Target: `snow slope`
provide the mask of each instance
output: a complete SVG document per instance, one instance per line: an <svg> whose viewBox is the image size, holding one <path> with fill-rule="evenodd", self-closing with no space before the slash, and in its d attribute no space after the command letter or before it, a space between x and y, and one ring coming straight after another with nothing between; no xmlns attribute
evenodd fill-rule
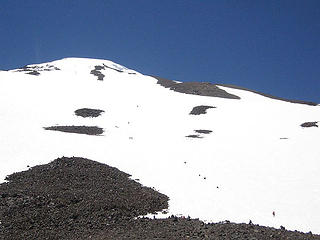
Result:
<svg viewBox="0 0 320 240"><path fill-rule="evenodd" d="M248 223L250 219L253 223L279 228L281 224L291 230L320 233L320 148L320 129L316 127L303 128L299 125L305 122L320 122L320 106L313 106L291 103L262 96L249 91L219 86L223 90L241 98L233 99L193 95L176 92L157 84L157 79L142 74L106 60L68 58L48 63L31 65L26 68L0 72L0 181L4 181L5 176L14 172L25 170L35 165L47 163L61 156L75 156L84 157L110 165L130 174L144 185L152 187L170 197L168 215L175 214L216 222L225 220ZM44 127L57 126L97 126L104 129L102 136L94 136L45 130ZM104 110L103 114L96 118L83 118L75 115L74 111L81 108L90 108ZM201 105L214 107L207 110L207 114L189 115L193 108ZM210 134L198 133L194 130L212 130ZM198 134L198 138L185 136Z"/></svg>

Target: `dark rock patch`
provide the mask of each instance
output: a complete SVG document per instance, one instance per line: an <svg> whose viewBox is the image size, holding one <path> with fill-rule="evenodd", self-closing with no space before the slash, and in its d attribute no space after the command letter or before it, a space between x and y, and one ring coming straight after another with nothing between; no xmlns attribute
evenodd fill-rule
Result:
<svg viewBox="0 0 320 240"><path fill-rule="evenodd" d="M201 130L193 130L197 133L204 134L209 134L213 132L210 130L205 130L199 129Z"/></svg>
<svg viewBox="0 0 320 240"><path fill-rule="evenodd" d="M50 127L44 127L45 130L59 131L69 133L83 134L90 135L100 135L104 132L102 128L95 126L52 126Z"/></svg>
<svg viewBox="0 0 320 240"><path fill-rule="evenodd" d="M105 76L106 75L102 74L100 70L105 69L104 66L101 66L97 65L94 70L91 70L90 74L92 74L97 77L98 77L99 82L100 81L103 81Z"/></svg>
<svg viewBox="0 0 320 240"><path fill-rule="evenodd" d="M185 137L192 138L204 138L199 135L188 135Z"/></svg>
<svg viewBox="0 0 320 240"><path fill-rule="evenodd" d="M26 72L26 74L34 75L37 76L41 74L37 71L33 70L34 71Z"/></svg>
<svg viewBox="0 0 320 240"><path fill-rule="evenodd" d="M57 71L62 70L57 67L53 65L46 64L42 69L44 70L42 71L46 71L59 70Z"/></svg>
<svg viewBox="0 0 320 240"><path fill-rule="evenodd" d="M129 179L129 175L115 168L96 162L87 159L74 157L70 158L62 157L48 164L34 167L26 171L13 174L7 177L8 182L0 185L0 239L88 239L92 236L103 231L120 228L127 225L129 229L134 217L160 211L168 207L168 197Z"/></svg>
<svg viewBox="0 0 320 240"><path fill-rule="evenodd" d="M199 129L201 130L193 130L196 131L194 132L199 133L200 134L196 134L187 135L186 137L191 138L204 138L200 135L198 135L201 134L209 134L213 131L209 130L205 130Z"/></svg>
<svg viewBox="0 0 320 240"><path fill-rule="evenodd" d="M100 71L100 70L104 70L105 68L106 67L97 65L96 67L95 65L95 70Z"/></svg>
<svg viewBox="0 0 320 240"><path fill-rule="evenodd" d="M100 116L104 111L103 110L95 109L85 108L81 108L83 109L77 109L75 112L76 115L78 116L85 117L83 118L91 117L91 118Z"/></svg>
<svg viewBox="0 0 320 240"><path fill-rule="evenodd" d="M222 86L226 87L231 88L242 90L243 90L258 94L265 97L272 98L272 99L284 101L292 103L304 104L312 106L315 106L319 104L317 103L306 101L298 100L294 100L278 97L268 94L263 93L253 90L242 87L237 86L228 84L217 84L218 86Z"/></svg>
<svg viewBox="0 0 320 240"><path fill-rule="evenodd" d="M36 66L38 65L33 66L29 66L27 65L23 67L16 70L16 72L26 72L24 73L37 76L40 75L41 70L42 71L46 71L61 70L57 67L56 67L53 65L46 64L45 66Z"/></svg>
<svg viewBox="0 0 320 240"><path fill-rule="evenodd" d="M118 72L122 73L124 71L122 70L108 66L105 64L101 65L96 65L94 69L89 73L94 75L99 78L98 79L98 80L103 81L105 76L105 75L101 73L101 70L105 70L106 68L111 69ZM132 74L136 74L134 73L129 73Z"/></svg>
<svg viewBox="0 0 320 240"><path fill-rule="evenodd" d="M295 231L289 231L281 229L270 228L252 224L238 224L227 221L224 223L220 223L206 224L196 219L186 218L180 218L173 216L166 219L160 219L152 220L144 218L138 219L127 224L121 225L107 231L103 231L99 233L92 238L94 240L121 239L175 239L179 240L192 239L203 239L218 240L222 239L229 240L242 240L246 239L251 240L267 240L276 239L303 240L320 239L320 235L307 234Z"/></svg>
<svg viewBox="0 0 320 240"><path fill-rule="evenodd" d="M36 67L31 67L30 65L30 68L27 64L26 66L20 68L16 70L17 72L32 71L34 71L32 70Z"/></svg>
<svg viewBox="0 0 320 240"><path fill-rule="evenodd" d="M205 82L178 82L178 83L171 80L165 79L159 77L153 76L155 78L159 81L156 83L164 87L177 92L196 95L205 96L218 97L222 98L235 99L239 99L241 98L237 96L229 93L213 84Z"/></svg>
<svg viewBox="0 0 320 240"><path fill-rule="evenodd" d="M207 109L213 108L217 108L216 107L210 106L201 105L199 106L195 106L189 114L192 115L196 115L205 114L207 113Z"/></svg>
<svg viewBox="0 0 320 240"><path fill-rule="evenodd" d="M304 127L318 127L317 123L319 122L306 122L304 123L303 123L299 126Z"/></svg>
<svg viewBox="0 0 320 240"><path fill-rule="evenodd" d="M262 240L279 239L319 240L320 236L310 233L303 233L295 231L287 231L284 226L278 229L256 225L251 221L247 224L237 224L229 221L207 224L201 221L187 217L172 216L166 219L155 219L139 218L139 216L160 211L168 207L168 197L129 179L129 175L115 168L83 158L74 157L70 158L62 157L48 164L37 166L23 172L15 173L7 177L8 182L0 184L0 239L13 240L28 240L39 239L70 240L87 239L98 240L121 239L240 239Z"/></svg>
<svg viewBox="0 0 320 240"><path fill-rule="evenodd" d="M25 72L27 74L34 75L38 76L36 75L40 75L40 73L36 67L35 66L31 67L33 66L24 66L24 67L17 69L16 72Z"/></svg>

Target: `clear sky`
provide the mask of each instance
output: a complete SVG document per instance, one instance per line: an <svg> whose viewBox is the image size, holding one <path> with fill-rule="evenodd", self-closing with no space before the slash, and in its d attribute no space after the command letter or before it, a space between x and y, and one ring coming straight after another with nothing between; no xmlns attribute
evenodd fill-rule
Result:
<svg viewBox="0 0 320 240"><path fill-rule="evenodd" d="M0 69L11 69L29 64L55 60L67 57L84 57L108 59L146 74L182 81L203 81L217 83L233 84L282 97L309 101L320 102L320 0L165 0L26 0L0 0Z"/></svg>

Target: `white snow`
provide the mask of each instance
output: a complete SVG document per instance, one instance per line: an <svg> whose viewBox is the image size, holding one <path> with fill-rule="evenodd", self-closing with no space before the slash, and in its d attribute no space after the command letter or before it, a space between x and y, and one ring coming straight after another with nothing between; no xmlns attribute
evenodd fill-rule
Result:
<svg viewBox="0 0 320 240"><path fill-rule="evenodd" d="M320 148L320 128L301 128L302 122L320 121L320 106L312 106L297 104L271 99L251 92L223 87L219 87L242 98L237 100L191 95L175 92L156 84L157 80L106 60L68 58L52 62L28 66L37 66L54 65L62 70L41 71L39 77L15 71L0 72L0 181L4 181L5 176L39 164L44 164L62 156L73 156L84 157L110 165L130 174L145 186L152 187L170 197L168 213L196 218L210 222L229 220L233 222L247 222L280 228L280 224L291 230L320 233ZM85 125L102 127L105 131L102 137L49 131L42 129L54 125ZM97 118L82 118L75 115L74 111L83 107L105 110L104 114ZM104 81L98 81L96 76L89 73L97 65L104 64L124 72L118 72L109 68L100 71L105 75ZM192 108L201 105L215 106L203 115L189 115ZM204 138L198 139L184 137L199 129L212 130L211 134L200 134Z"/></svg>

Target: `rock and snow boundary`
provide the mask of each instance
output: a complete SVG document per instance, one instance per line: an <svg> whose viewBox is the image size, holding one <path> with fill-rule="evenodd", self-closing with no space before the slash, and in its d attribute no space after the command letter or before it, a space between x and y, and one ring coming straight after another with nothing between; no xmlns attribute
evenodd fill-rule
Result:
<svg viewBox="0 0 320 240"><path fill-rule="evenodd" d="M69 58L47 63L26 66L22 69L0 72L0 132L0 153L1 161L0 178L4 181L5 176L21 171L40 164L47 164L54 159L64 156L79 156L107 164L130 174L145 186L152 187L169 197L168 215L188 216L210 222L218 222L226 220L239 223L251 221L256 224L279 228L283 226L291 230L320 233L320 212L319 201L320 183L318 179L320 153L318 146L320 133L318 127L302 127L303 123L318 123L320 119L319 105L294 103L272 98L246 90L208 84L181 84L147 76L105 60ZM103 130L103 134L99 136L73 133L74 128L68 128L69 132L47 131L43 127L68 126L96 127ZM73 114L77 109L98 109L104 111L101 116L84 118ZM189 114L198 106L211 106L200 114ZM195 133L195 130L211 130L210 134ZM199 134L200 138L186 137ZM38 74L29 74L35 70Z"/></svg>

